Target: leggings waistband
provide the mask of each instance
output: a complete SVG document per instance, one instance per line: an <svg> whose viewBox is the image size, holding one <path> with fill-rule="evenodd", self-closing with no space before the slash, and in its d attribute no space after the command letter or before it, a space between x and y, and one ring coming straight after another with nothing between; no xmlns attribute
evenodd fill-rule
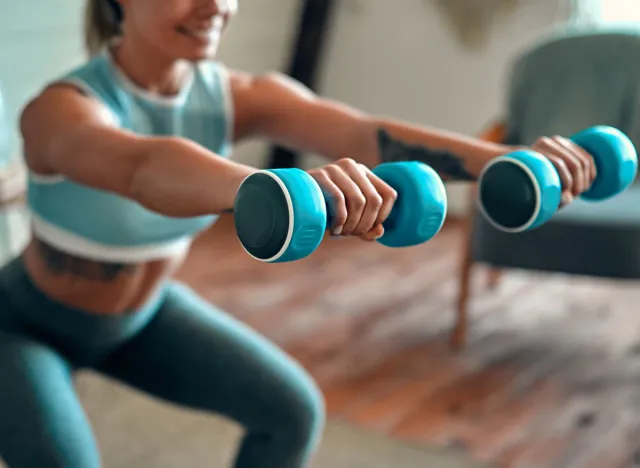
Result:
<svg viewBox="0 0 640 468"><path fill-rule="evenodd" d="M153 317L164 301L167 288L163 287L158 294L142 308L131 313L114 315L97 314L70 307L53 300L45 294L33 283L26 270L22 258L18 256L0 269L0 301L10 304L0 304L0 329L8 329L28 330L63 348L89 355L121 343L129 339L144 327Z"/></svg>

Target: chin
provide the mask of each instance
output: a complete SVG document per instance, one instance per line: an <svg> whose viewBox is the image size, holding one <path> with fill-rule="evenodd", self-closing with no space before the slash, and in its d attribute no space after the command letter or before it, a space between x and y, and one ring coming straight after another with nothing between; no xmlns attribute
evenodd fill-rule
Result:
<svg viewBox="0 0 640 468"><path fill-rule="evenodd" d="M184 50L179 53L177 58L193 62L198 62L208 60L212 60L216 59L218 50L217 44L214 48L213 46L198 48L196 49Z"/></svg>

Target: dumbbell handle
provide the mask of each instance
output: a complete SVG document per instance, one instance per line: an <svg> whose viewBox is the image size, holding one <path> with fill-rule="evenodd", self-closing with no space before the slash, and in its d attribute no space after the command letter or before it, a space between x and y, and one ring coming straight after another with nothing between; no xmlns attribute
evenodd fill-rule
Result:
<svg viewBox="0 0 640 468"><path fill-rule="evenodd" d="M447 206L446 193L442 181L437 173L428 165L417 162L396 162L380 164L373 169L373 173L397 191L398 197L383 225L386 233L377 241L388 247L403 247L416 245L434 236L442 227L446 216ZM327 217L326 229L330 229L333 225L334 218L334 205L330 196L321 189L325 202ZM407 177L406 173L420 174L420 177ZM432 203L437 203L440 208L434 209ZM409 208L408 203L409 199L413 206ZM397 229L398 226L403 226L402 231ZM424 193L430 193L427 198Z"/></svg>

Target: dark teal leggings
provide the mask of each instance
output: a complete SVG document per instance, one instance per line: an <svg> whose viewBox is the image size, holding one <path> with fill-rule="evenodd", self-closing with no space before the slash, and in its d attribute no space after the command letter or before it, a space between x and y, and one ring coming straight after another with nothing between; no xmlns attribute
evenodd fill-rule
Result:
<svg viewBox="0 0 640 468"><path fill-rule="evenodd" d="M302 368L270 342L230 316L212 307L185 286L172 282L146 308L124 316L102 316L71 309L50 300L31 283L20 260L16 259L0 270L0 455L11 468L94 468L101 466L99 451L85 413L74 391L72 376L76 369L90 368L163 400L190 408L218 413L236 421L246 429L234 467L239 468L295 468L307 466L320 440L324 424L324 400L313 380Z"/></svg>

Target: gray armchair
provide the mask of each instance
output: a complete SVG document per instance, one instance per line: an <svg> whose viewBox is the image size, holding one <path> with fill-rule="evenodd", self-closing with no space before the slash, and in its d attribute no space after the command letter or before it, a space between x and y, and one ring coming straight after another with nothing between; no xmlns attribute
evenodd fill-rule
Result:
<svg viewBox="0 0 640 468"><path fill-rule="evenodd" d="M531 145L539 136L556 134L568 136L593 125L609 125L622 129L640 149L640 28L579 31L566 31L548 38L525 53L514 65L507 98L508 112L504 122L486 134L486 138L513 144ZM474 264L481 263L492 267L492 281L497 283L501 269L512 268L621 279L640 279L640 184L636 183L623 194L602 203L590 203L578 200L556 214L551 221L537 229L519 234L506 234L492 227L478 212L473 188L473 209L468 220L460 279L457 318L452 337L452 344L458 348L465 344L467 331L467 312L470 299L470 279Z"/></svg>

